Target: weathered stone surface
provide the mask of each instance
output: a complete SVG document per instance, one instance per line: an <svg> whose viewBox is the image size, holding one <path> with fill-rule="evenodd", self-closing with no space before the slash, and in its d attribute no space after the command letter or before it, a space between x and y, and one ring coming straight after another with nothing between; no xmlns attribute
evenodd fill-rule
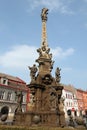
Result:
<svg viewBox="0 0 87 130"><path fill-rule="evenodd" d="M33 67L29 67L30 70L31 80L30 84L28 86L30 89L30 91L34 98L33 101L33 105L32 110L27 113L19 114L17 112L16 119L16 123L21 123L29 125L38 124L54 126L59 126L64 127L65 125L65 115L63 109L63 105L64 105L62 100L61 99L61 98L63 87L60 82L60 70L58 67L56 71L56 75L54 78L51 73L53 66L54 61L52 61L52 55L50 52L50 48L48 47L46 33L46 29L47 13L48 9L44 9L46 8L42 9L42 15L41 13L42 23L42 42L41 46L37 51L39 54L39 56L37 60L35 61L39 64L37 69L36 65L33 65ZM36 74L37 71L37 76Z"/></svg>
<svg viewBox="0 0 87 130"><path fill-rule="evenodd" d="M8 116L8 114L3 114L1 117L1 121L6 121L6 120Z"/></svg>

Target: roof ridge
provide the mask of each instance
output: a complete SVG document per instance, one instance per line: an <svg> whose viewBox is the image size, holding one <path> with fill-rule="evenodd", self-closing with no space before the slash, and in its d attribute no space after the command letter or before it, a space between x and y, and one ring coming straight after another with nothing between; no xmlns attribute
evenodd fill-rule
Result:
<svg viewBox="0 0 87 130"><path fill-rule="evenodd" d="M0 77L6 77L8 79L15 80L13 81L18 81L23 83L27 83L20 78L19 77L8 74L4 73L0 73Z"/></svg>

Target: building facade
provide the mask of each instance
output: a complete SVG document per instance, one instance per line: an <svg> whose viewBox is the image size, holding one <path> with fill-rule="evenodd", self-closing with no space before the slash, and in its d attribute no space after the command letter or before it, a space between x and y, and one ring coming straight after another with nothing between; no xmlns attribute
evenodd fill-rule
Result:
<svg viewBox="0 0 87 130"><path fill-rule="evenodd" d="M78 103L78 107L80 115L85 115L86 114L87 116L87 91L81 90L82 89L77 89L77 95Z"/></svg>
<svg viewBox="0 0 87 130"><path fill-rule="evenodd" d="M87 91L83 91L83 101L84 105L83 103L84 109L84 114L87 115Z"/></svg>
<svg viewBox="0 0 87 130"><path fill-rule="evenodd" d="M65 118L68 118L68 115L70 112L73 117L78 116L79 116L78 105L78 101L76 95L76 90L73 86L69 85L64 85L64 87L63 91L62 96L64 99L64 108L65 114Z"/></svg>
<svg viewBox="0 0 87 130"><path fill-rule="evenodd" d="M83 117L85 115L87 115L87 91L86 91L79 89L74 88L72 85L64 85L63 84L64 88L62 92L62 96L64 100L64 105L65 117L67 118L68 117L68 113L72 112L71 113L71 115L74 117L78 116L82 116Z"/></svg>
<svg viewBox="0 0 87 130"><path fill-rule="evenodd" d="M27 95L28 89L26 86L26 83L24 81L17 77L11 76L6 74L0 73L0 118L1 116L1 115L8 114L8 120L12 119L13 116L17 108L18 103L17 102L17 92L22 92L23 97L22 110L24 113L26 110L27 101L26 103L27 99Z"/></svg>

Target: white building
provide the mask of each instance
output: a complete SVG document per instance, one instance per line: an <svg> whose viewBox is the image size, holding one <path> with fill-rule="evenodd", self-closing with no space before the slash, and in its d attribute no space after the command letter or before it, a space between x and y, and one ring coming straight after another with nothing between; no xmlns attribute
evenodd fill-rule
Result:
<svg viewBox="0 0 87 130"><path fill-rule="evenodd" d="M62 96L65 100L64 99L64 104L65 118L69 117L68 116L69 111L73 117L78 116L79 116L78 109L78 102L76 96L76 90L73 86L69 85L65 86L67 85L64 85L64 88L62 92Z"/></svg>

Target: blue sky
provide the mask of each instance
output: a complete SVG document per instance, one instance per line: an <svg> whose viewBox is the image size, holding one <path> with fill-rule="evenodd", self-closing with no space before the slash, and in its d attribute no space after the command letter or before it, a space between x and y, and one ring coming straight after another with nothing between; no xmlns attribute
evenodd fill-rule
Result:
<svg viewBox="0 0 87 130"><path fill-rule="evenodd" d="M52 54L53 52L53 60L55 60L54 66L54 70L52 72L53 77L55 72L56 67L60 67L61 69L61 83L66 84L66 85L70 84L77 88L81 88L82 89L87 90L87 57L86 59L87 53L87 0L0 0L0 54L0 72L9 74L15 76L17 76L21 78L28 83L30 82L30 76L28 68L28 66L32 66L35 62L35 61L38 57L38 53L37 53L36 49L40 47L41 43L41 37L42 25L40 16L42 7L45 7L49 9L48 19L47 24L47 37L49 46L51 49Z"/></svg>

